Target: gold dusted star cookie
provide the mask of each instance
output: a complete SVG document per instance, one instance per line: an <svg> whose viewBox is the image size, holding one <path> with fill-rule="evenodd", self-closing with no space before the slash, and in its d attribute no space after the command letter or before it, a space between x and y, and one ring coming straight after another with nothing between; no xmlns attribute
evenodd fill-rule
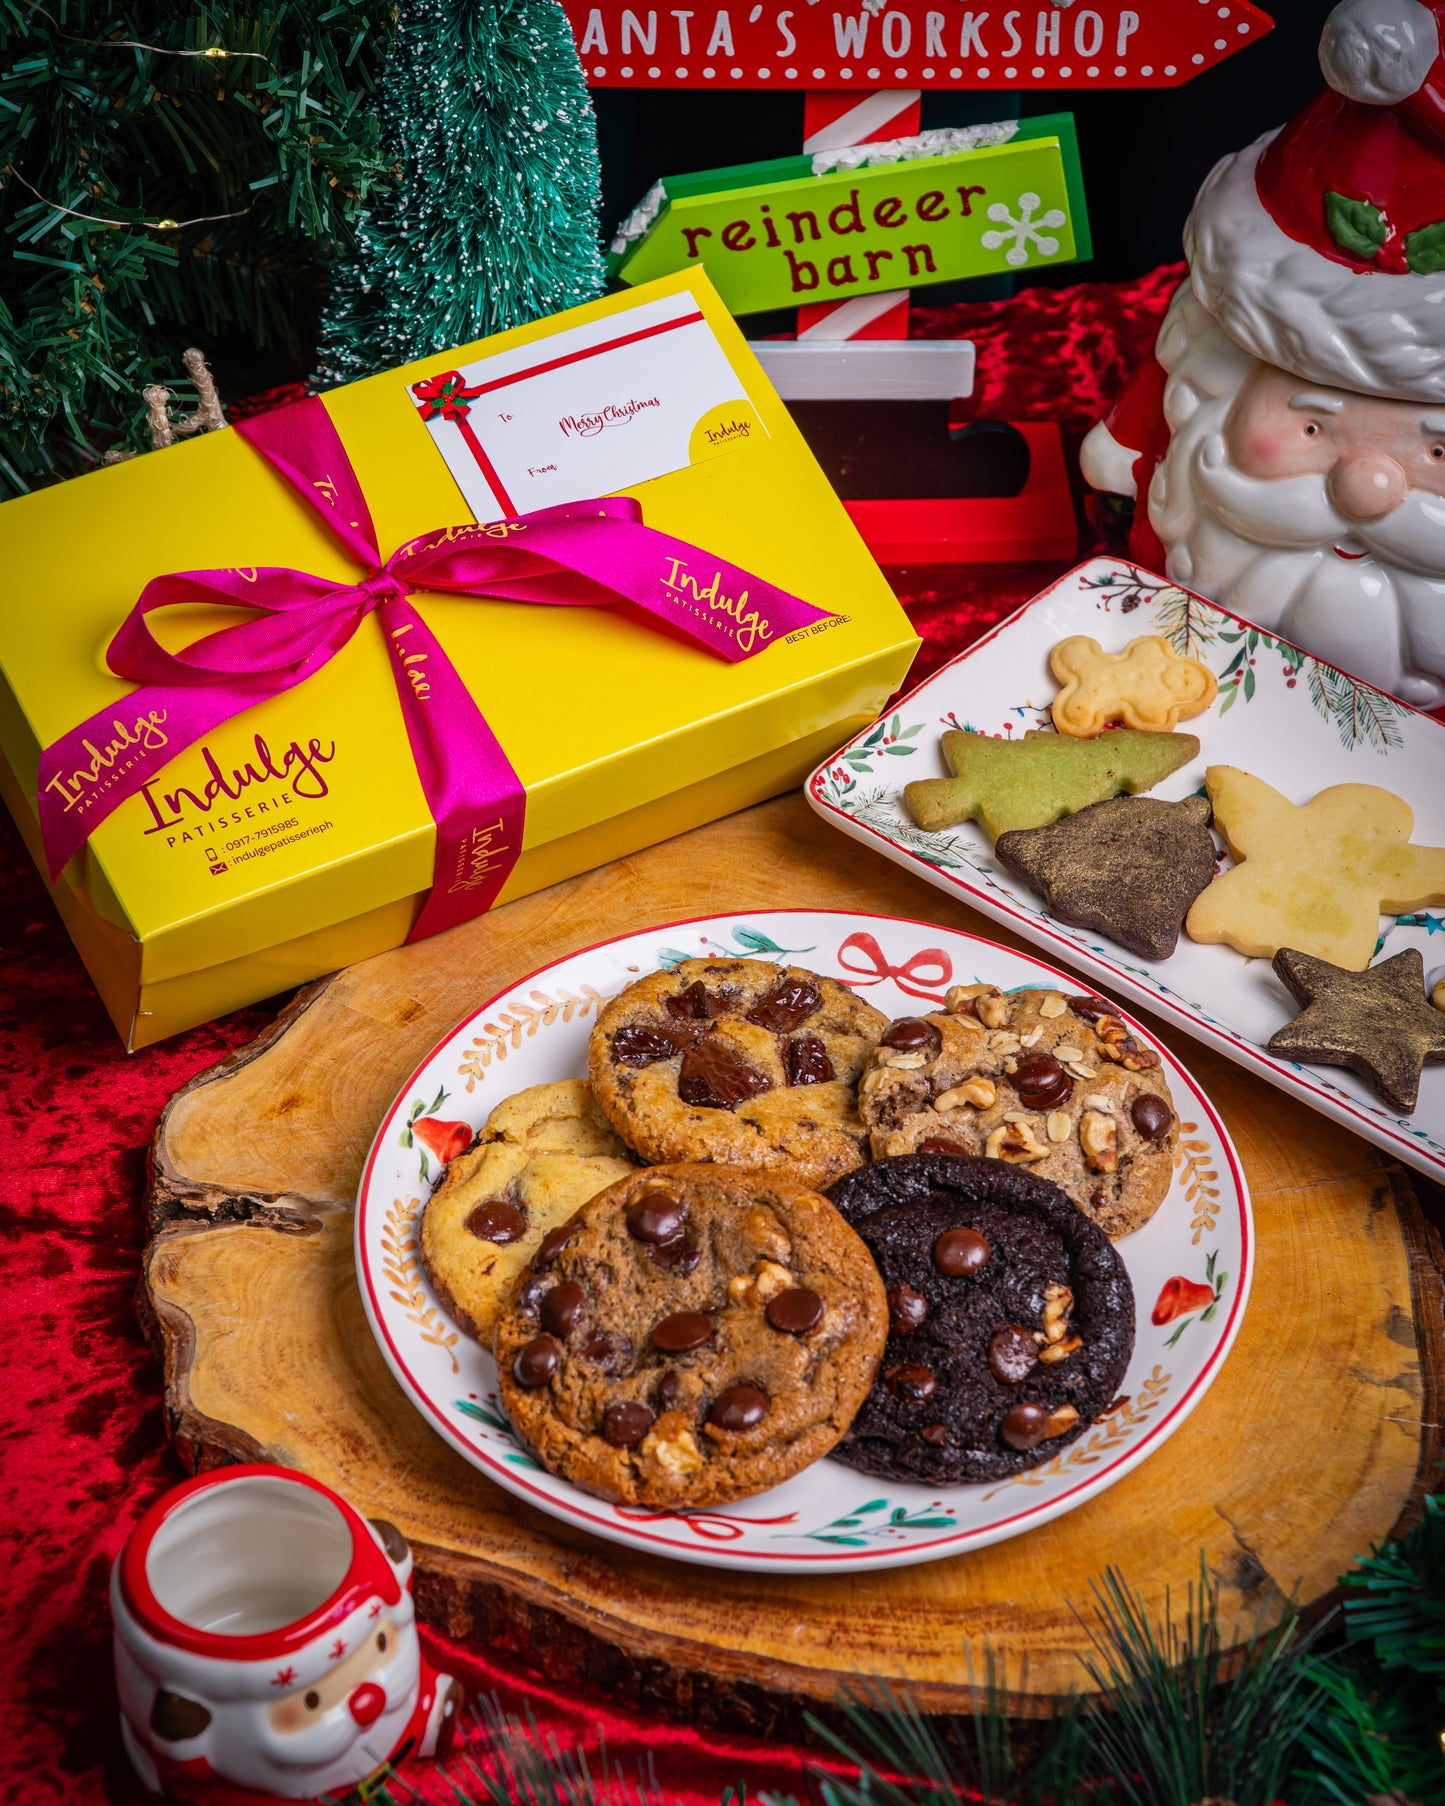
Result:
<svg viewBox="0 0 1445 1806"><path fill-rule="evenodd" d="M1269 1051L1304 1063L1346 1066L1365 1078L1391 1107L1408 1116L1416 1106L1422 1066L1445 1062L1445 1014L1433 1006L1424 993L1424 963L1419 949L1411 948L1362 972L1349 971L1292 949L1281 949L1272 960L1275 972L1305 1009L1269 1039Z"/></svg>
<svg viewBox="0 0 1445 1806"><path fill-rule="evenodd" d="M1281 948L1291 948L1349 970L1362 971L1375 954L1381 914L1398 915L1445 901L1445 848L1410 845L1414 814L1400 796L1373 785L1333 785L1299 807L1251 773L1228 766L1211 766L1205 776L1216 828L1222 833L1237 864L1214 879L1193 904L1185 921L1186 931L1195 941L1228 944L1247 956L1271 958Z"/></svg>

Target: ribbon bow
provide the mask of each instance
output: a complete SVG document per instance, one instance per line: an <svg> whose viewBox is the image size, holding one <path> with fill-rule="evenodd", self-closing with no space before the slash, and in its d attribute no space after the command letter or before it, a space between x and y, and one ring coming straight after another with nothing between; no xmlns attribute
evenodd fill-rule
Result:
<svg viewBox="0 0 1445 1806"><path fill-rule="evenodd" d="M149 582L109 645L108 667L141 686L120 703L98 712L42 751L39 776L39 819L49 869L55 877L95 828L126 798L147 787L176 754L237 714L304 681L336 655L370 613L380 620L421 785L438 829L433 887L410 938L416 940L484 912L493 903L521 849L526 794L505 753L442 648L409 598L416 589L548 605L595 606L627 601L730 662L751 656L772 641L827 614L707 552L642 525L640 504L624 497L581 501L497 522L443 528L413 539L383 559L360 484L323 403L314 397L238 425L235 429L313 508L366 574L343 583L277 566L172 573ZM249 607L256 614L171 652L154 637L147 616L179 603Z"/></svg>
<svg viewBox="0 0 1445 1806"><path fill-rule="evenodd" d="M905 993L942 1006L945 998L927 987L947 986L952 978L951 957L939 948L921 949L898 967L889 963L875 937L868 931L852 933L841 945L837 957L843 970L855 975L848 983L865 987L891 978ZM862 954L869 963L865 965L843 957L851 951Z"/></svg>

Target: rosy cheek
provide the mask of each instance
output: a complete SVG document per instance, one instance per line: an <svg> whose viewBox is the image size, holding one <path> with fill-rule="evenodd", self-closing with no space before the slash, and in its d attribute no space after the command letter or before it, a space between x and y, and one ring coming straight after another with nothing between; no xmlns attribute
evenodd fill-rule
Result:
<svg viewBox="0 0 1445 1806"><path fill-rule="evenodd" d="M1276 435L1270 431L1260 430L1251 434L1248 441L1248 454L1254 462L1261 465L1271 465L1278 457L1281 449L1280 442Z"/></svg>
<svg viewBox="0 0 1445 1806"><path fill-rule="evenodd" d="M291 1704L281 1704L274 1709L272 1715L273 1724L282 1732L292 1732L301 1726L303 1714L299 1705Z"/></svg>

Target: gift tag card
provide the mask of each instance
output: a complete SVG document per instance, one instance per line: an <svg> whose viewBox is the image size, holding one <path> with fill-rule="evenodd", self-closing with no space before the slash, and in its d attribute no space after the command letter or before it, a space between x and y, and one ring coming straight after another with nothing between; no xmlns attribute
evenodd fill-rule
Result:
<svg viewBox="0 0 1445 1806"><path fill-rule="evenodd" d="M554 505L610 494L755 442L767 433L693 295L684 291L501 352L410 385L411 396L477 520L483 523Z"/></svg>

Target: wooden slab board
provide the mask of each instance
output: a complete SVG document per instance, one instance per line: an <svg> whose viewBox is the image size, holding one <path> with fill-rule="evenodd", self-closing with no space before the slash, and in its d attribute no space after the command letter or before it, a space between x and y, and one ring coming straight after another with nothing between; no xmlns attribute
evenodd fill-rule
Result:
<svg viewBox="0 0 1445 1806"><path fill-rule="evenodd" d="M416 1545L421 1613L445 1631L513 1650L554 1679L586 1681L634 1702L755 1729L796 1723L800 1706L830 1700L850 1674L878 1674L909 1685L929 1711L967 1706L965 1645L993 1644L1036 1711L1086 1683L1075 1657L1091 1579L1115 1562L1156 1612L1210 1564L1232 1636L1252 1624L1274 1587L1318 1610L1353 1557L1410 1522L1438 1455L1445 1372L1440 1245L1419 1214L1406 1174L1351 1134L1157 1021L1148 1024L1205 1083L1239 1147L1254 1195L1259 1256L1252 1300L1235 1349L1199 1410L1140 1470L1070 1515L996 1547L931 1564L863 1575L750 1577L670 1563L560 1525L493 1486L433 1434L388 1373L366 1324L352 1265L351 1204L375 1126L410 1071L459 1018L521 974L605 937L693 915L797 905L893 913L1009 939L966 907L833 832L793 794L517 902L452 933L359 964L304 991L261 1039L196 1080L171 1100L155 1137L141 1310L164 1361L169 1429L191 1467L259 1457L302 1469L340 1490L364 1513L393 1519Z"/></svg>

